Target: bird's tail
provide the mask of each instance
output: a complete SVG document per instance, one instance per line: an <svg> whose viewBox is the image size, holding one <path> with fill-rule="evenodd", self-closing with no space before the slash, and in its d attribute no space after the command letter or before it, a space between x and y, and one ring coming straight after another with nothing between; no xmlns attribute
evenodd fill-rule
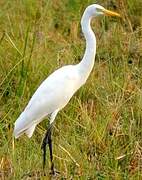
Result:
<svg viewBox="0 0 142 180"><path fill-rule="evenodd" d="M25 117L24 112L21 112L23 113L19 116L14 125L14 130L13 135L14 133L15 138L17 138L23 134L25 129L24 128L23 123L24 125Z"/></svg>
<svg viewBox="0 0 142 180"><path fill-rule="evenodd" d="M25 115L23 111L22 113L16 121L14 125L14 131L13 133L15 138L17 138L24 134L24 133L30 138L32 135L36 126L36 124L27 124L27 117L26 119Z"/></svg>

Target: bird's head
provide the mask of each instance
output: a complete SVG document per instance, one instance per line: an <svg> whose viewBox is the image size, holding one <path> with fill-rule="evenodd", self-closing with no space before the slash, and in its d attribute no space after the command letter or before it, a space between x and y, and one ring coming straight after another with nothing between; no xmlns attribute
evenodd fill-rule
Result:
<svg viewBox="0 0 142 180"><path fill-rule="evenodd" d="M86 10L87 10L89 16L93 16L94 17L102 15L110 16L114 16L121 17L120 14L117 13L106 9L103 7L97 4L93 4L89 6L88 6Z"/></svg>

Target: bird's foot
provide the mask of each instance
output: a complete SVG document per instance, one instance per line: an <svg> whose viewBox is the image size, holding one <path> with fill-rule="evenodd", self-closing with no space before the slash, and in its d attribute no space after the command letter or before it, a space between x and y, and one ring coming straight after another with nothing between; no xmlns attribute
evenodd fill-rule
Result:
<svg viewBox="0 0 142 180"><path fill-rule="evenodd" d="M48 176L48 175L52 176L56 177L56 176L60 175L60 171L59 171L55 169L51 169L49 173L49 175L47 172L46 173L44 169L44 176Z"/></svg>
<svg viewBox="0 0 142 180"><path fill-rule="evenodd" d="M56 176L56 175L60 174L60 172L54 168L54 163L52 161L51 166L51 170L50 175Z"/></svg>
<svg viewBox="0 0 142 180"><path fill-rule="evenodd" d="M51 169L50 175L52 176L56 176L60 174L60 171L59 171L55 169L53 169L52 171Z"/></svg>

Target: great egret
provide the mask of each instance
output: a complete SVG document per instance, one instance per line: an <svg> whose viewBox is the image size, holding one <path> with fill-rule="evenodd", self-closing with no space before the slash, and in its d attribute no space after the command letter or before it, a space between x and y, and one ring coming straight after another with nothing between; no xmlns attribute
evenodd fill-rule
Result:
<svg viewBox="0 0 142 180"><path fill-rule="evenodd" d="M14 129L14 133L15 139L25 133L30 139L35 129L36 125L42 121L46 117L50 114L50 123L42 143L43 155L43 167L45 166L46 154L46 145L49 145L51 165L51 173L53 174L55 173L53 161L52 148L52 143L51 134L54 120L57 114L69 101L75 92L83 85L84 85L93 67L95 58L96 50L96 38L91 28L91 18L101 15L117 16L120 17L120 14L107 10L101 6L96 4L92 4L86 8L82 17L81 22L82 31L85 37L86 41L86 48L85 53L82 60L79 64L75 65L68 65L61 68L52 73L48 78L43 81L32 97L25 109L21 114L17 120L16 120Z"/></svg>

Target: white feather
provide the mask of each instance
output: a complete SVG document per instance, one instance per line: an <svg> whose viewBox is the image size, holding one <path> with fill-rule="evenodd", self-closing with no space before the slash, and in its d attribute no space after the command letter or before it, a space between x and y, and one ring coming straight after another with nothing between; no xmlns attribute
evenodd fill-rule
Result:
<svg viewBox="0 0 142 180"><path fill-rule="evenodd" d="M27 106L15 123L14 133L15 137L19 137L20 134L21 136L24 132L28 132L28 130L32 127L36 128L35 127L41 120L49 114L51 114L62 109L68 102L77 89L81 86L80 81L80 77L78 73L78 69L77 66L68 65L70 66L65 66L57 70L53 73L41 84L32 97ZM52 119L52 123L54 121L55 115L54 115ZM30 135L31 137L33 131L29 130L30 131L31 131Z"/></svg>
<svg viewBox="0 0 142 180"><path fill-rule="evenodd" d="M41 84L32 97L27 106L15 123L14 133L15 137L18 137L24 133L25 133L30 137L31 137L37 124L41 122L43 118L44 118L48 115L51 114L51 119L50 123L53 122L59 110L61 110L69 101L73 95L86 81L93 67L94 63L95 56L96 50L96 39L94 34L91 28L90 23L93 16L96 16L101 14L98 12L105 8L98 5L93 4L95 5L88 6L85 11L82 17L81 22L82 30L84 34L86 41L86 48L84 56L82 60L79 64L75 65L71 65L65 66L57 70L53 73Z"/></svg>

